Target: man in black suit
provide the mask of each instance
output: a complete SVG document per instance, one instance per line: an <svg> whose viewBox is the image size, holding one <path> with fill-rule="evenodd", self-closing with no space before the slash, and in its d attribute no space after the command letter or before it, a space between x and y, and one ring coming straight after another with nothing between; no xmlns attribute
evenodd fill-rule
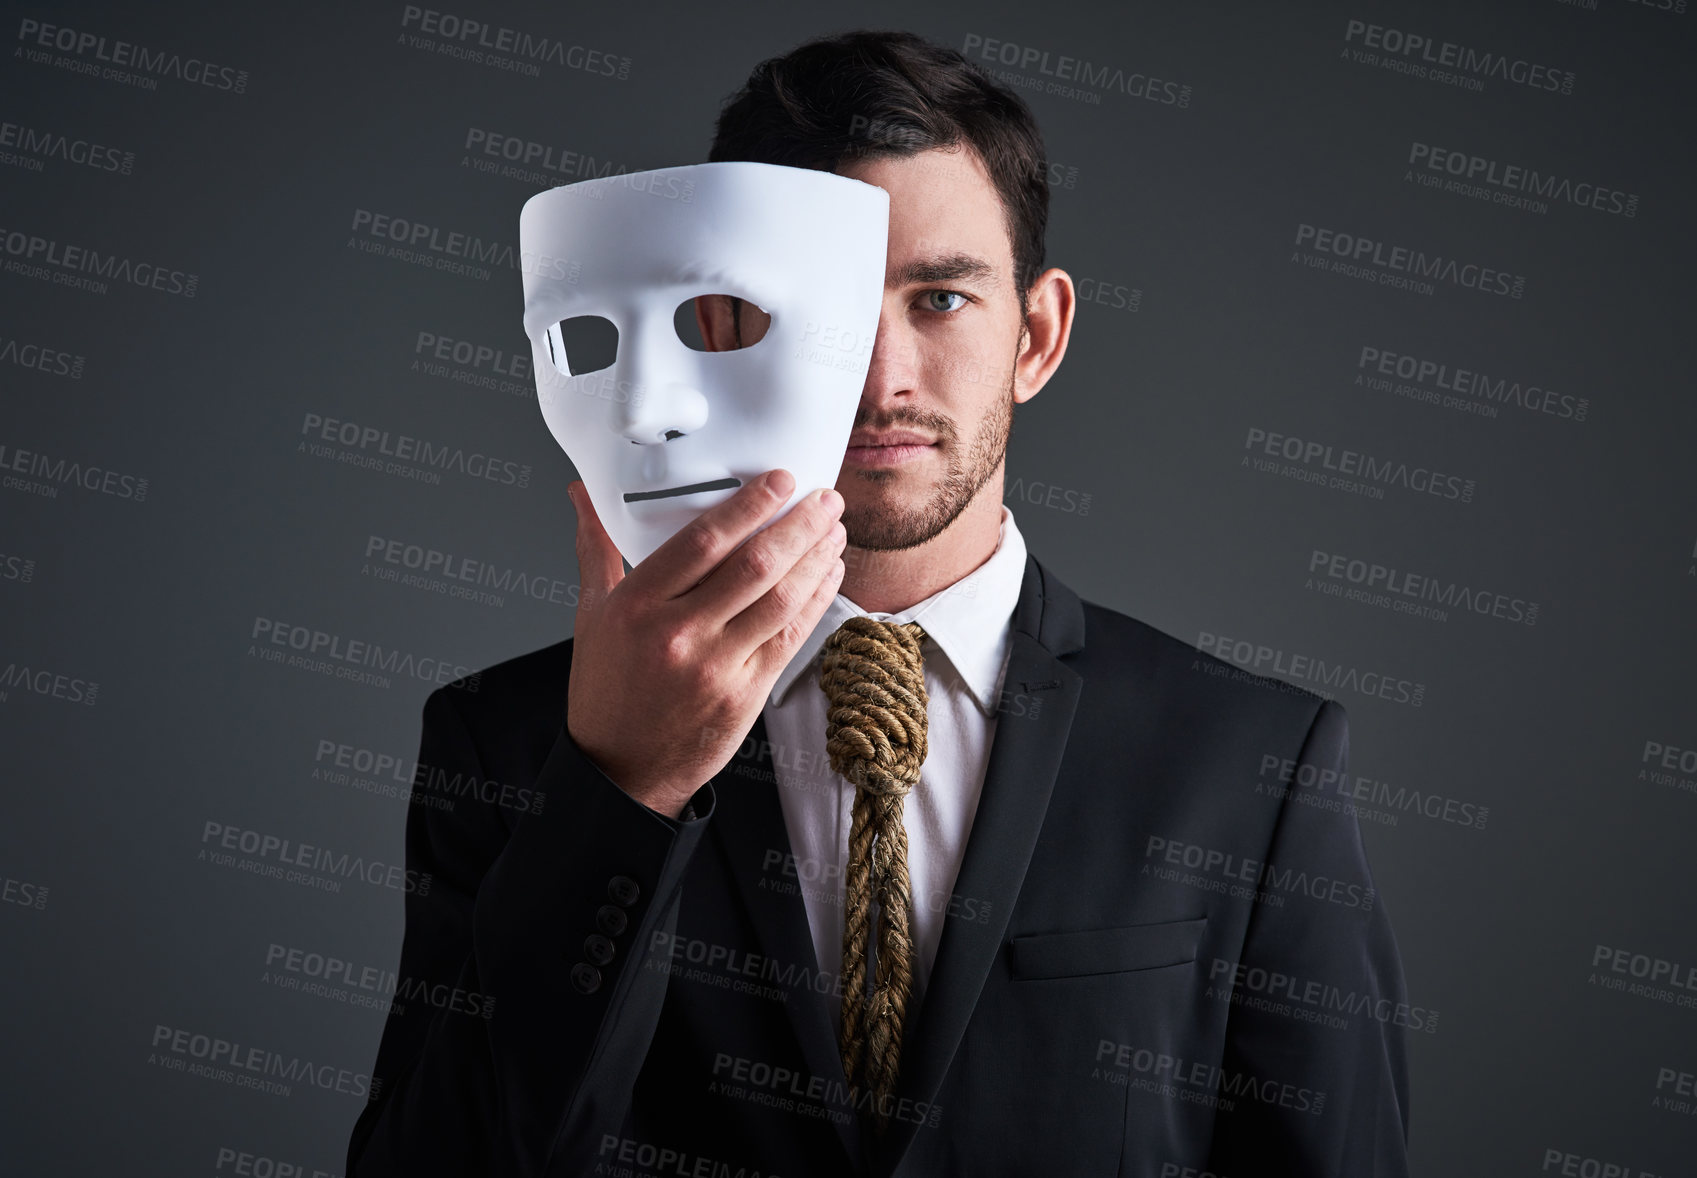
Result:
<svg viewBox="0 0 1697 1178"><path fill-rule="evenodd" d="M1409 1018L1398 952L1351 814L1315 802L1347 764L1347 721L1341 705L1244 671L1078 595L1025 550L1001 497L1011 408L1035 395L1062 361L1075 307L1071 279L1041 265L1046 188L1041 141L1025 105L951 53L905 34L859 33L815 42L761 65L721 117L712 157L825 168L885 187L891 196L888 278L879 332L837 493L815 494L751 540L789 495L780 471L749 482L629 572L576 483L582 597L574 637L432 693L425 704L418 793L470 781L450 809L415 804L407 822L407 867L432 875L429 893L408 895L400 978L480 1001L407 1005L390 1013L348 1156L348 1178L439 1175L1134 1175L1155 1178L1406 1175L1407 1080L1402 1032ZM896 1087L876 1100L847 1080L832 1019L848 983L831 969L830 904L841 900L842 861L798 853L853 791L820 763L826 732L771 739L815 687L823 631L852 614L924 622L935 741L909 813L957 815L908 825L916 851L959 871L944 895L913 893L917 912L934 916L905 1017ZM733 347L763 330L760 309L717 297L697 300L708 347ZM808 810L798 787L833 800Z"/></svg>

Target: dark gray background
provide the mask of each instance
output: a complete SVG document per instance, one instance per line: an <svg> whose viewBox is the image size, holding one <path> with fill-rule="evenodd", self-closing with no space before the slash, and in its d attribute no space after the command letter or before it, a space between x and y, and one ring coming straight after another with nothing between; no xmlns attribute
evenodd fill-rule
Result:
<svg viewBox="0 0 1697 1178"><path fill-rule="evenodd" d="M363 1074L373 1061L382 1014L265 982L272 943L392 969L399 953L402 893L354 881L333 895L202 860L207 821L399 863L406 802L313 776L320 740L411 758L427 681L356 684L250 656L255 618L278 619L476 669L569 635L576 578L568 462L545 430L526 376L489 388L413 370L421 331L526 355L517 269L465 278L350 247L359 208L516 246L519 205L547 182L476 171L464 146L472 129L514 136L631 171L703 160L718 106L757 61L827 30L904 26L960 50L995 39L1189 86L1182 109L1098 86L1099 103L1025 89L1056 165L1048 259L1081 279L1136 291L1136 309L1084 303L1060 373L1014 420L1007 493L1030 548L1081 593L1191 641L1220 633L1425 685L1420 708L1347 690L1354 773L1490 810L1483 830L1408 811L1363 826L1374 871L1402 947L1412 1001L1441 1014L1435 1034L1412 1034L1412 1156L1421 1175L1543 1174L1550 1149L1660 1175L1697 1174L1697 1119L1655 1104L1660 1069L1697 1073L1697 1003L1605 990L1591 963L1601 945L1697 968L1689 890L1697 774L1643 775L1645 742L1697 748L1692 680L1697 541L1691 382L1696 14L1637 3L1361 3L778 5L447 6L440 10L630 59L625 79L552 64L532 78L408 45L405 6L8 5L1 122L134 153L127 176L0 144L0 228L196 274L193 299L117 281L101 294L18 273L11 244L0 255L0 445L147 478L145 500L55 483L57 497L0 489L0 664L99 684L93 705L0 684L0 869L10 902L0 905L0 1171L10 1174L231 1174L228 1149L337 1174L361 1098L301 1084L279 1097L150 1063L156 1027L172 1026ZM1244 468L1244 438L1252 425L1474 478L1469 504L1389 488L1378 501ZM1538 602L1536 627L1456 611L1438 623L1307 589L1313 551L1337 552ZM1524 275L1522 299L1440 283L1429 296L1307 268L1291 256L1305 221ZM299 452L304 414L338 417L529 465L523 489L448 473L434 486ZM1632 218L1554 200L1540 213L1424 188L1405 178L1411 142L1431 143L1637 194ZM1588 398L1584 422L1504 406L1495 420L1355 384L1364 344ZM1470 92L1347 60L1351 18L1572 71L1571 95L1493 80ZM559 580L562 600L473 604L362 573L374 534ZM159 75L152 90L28 55L26 19L246 70L243 93ZM26 367L26 345L81 357L75 376Z"/></svg>

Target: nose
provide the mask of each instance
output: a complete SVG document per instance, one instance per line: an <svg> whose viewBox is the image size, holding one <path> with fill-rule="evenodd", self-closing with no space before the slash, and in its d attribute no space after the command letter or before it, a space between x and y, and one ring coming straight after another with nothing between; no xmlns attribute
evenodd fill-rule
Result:
<svg viewBox="0 0 1697 1178"><path fill-rule="evenodd" d="M612 428L630 441L642 445L657 445L704 427L709 411L707 399L694 385L689 360L692 354L676 336L669 318L663 326L647 321L637 324L622 343L618 379L624 394L613 401Z"/></svg>
<svg viewBox="0 0 1697 1178"><path fill-rule="evenodd" d="M862 393L862 403L878 410L885 410L899 403L903 397L910 396L917 387L919 362L917 343L911 330L907 329L900 315L891 315L887 308L881 313Z"/></svg>

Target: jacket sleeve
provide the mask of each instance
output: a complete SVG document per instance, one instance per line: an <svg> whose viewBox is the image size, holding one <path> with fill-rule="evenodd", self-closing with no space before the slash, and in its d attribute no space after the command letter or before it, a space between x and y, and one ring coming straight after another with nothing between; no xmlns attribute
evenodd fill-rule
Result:
<svg viewBox="0 0 1697 1178"><path fill-rule="evenodd" d="M1375 891L1356 816L1340 788L1348 763L1348 720L1341 704L1323 701L1304 742L1266 854L1260 890L1231 983L1235 986L1222 1065L1221 1094L1208 1170L1239 1178L1407 1178L1408 1090L1404 1034L1410 1016L1400 955L1384 905Z"/></svg>
<svg viewBox="0 0 1697 1178"><path fill-rule="evenodd" d="M714 809L711 783L695 793L682 821L673 821L628 796L580 750L565 729L562 722L524 808L510 804L520 793L495 791L509 808L460 797L449 810L412 801L406 824L406 864L419 883L407 897L397 996L380 1040L370 1098L349 1136L347 1178L405 1178L543 1175L553 1153L619 1130L664 1001L665 962L643 962L655 930L674 920L683 875ZM432 770L485 777L451 685L435 690L425 702L419 761Z"/></svg>

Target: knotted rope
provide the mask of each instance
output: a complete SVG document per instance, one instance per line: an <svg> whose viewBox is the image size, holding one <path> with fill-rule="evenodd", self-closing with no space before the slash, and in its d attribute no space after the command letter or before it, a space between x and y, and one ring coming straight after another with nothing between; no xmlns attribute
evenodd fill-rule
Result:
<svg viewBox="0 0 1697 1178"><path fill-rule="evenodd" d="M926 695L921 648L925 633L918 623L893 624L858 615L846 621L825 643L819 684L828 697L826 750L833 769L856 786L845 883L841 1052L846 1076L858 1095L863 1086L875 1095L874 1116L881 1131L887 1122L886 1104L898 1077L903 1025L912 987L912 912L905 829L902 822L903 800L918 781L927 750ZM873 986L863 995L873 899L880 913Z"/></svg>

